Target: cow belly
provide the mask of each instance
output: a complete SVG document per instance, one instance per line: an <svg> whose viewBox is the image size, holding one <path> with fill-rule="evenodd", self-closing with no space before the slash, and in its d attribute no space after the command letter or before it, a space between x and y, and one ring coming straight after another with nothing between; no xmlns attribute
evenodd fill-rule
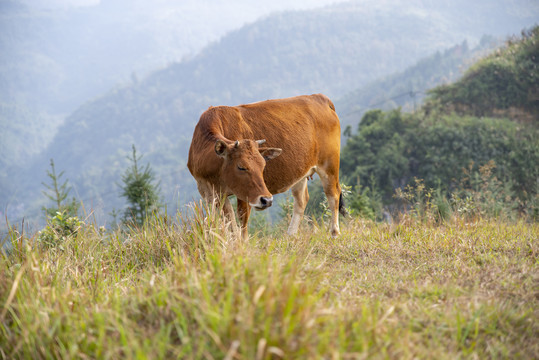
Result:
<svg viewBox="0 0 539 360"><path fill-rule="evenodd" d="M302 175L291 177L287 177L285 176L278 179L280 181L272 181L269 179L266 180L266 185L271 194L276 194L283 193L287 191L299 182L305 178L312 178L318 167L314 166L307 170L308 171L303 171Z"/></svg>

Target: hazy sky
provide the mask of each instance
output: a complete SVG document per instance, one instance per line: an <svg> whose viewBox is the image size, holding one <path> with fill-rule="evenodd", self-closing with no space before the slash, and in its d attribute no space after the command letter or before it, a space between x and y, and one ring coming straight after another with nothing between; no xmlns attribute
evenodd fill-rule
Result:
<svg viewBox="0 0 539 360"><path fill-rule="evenodd" d="M251 2L259 8L262 14L268 11L272 11L288 9L302 9L313 8L338 2L340 1L338 0L274 0L259 0ZM23 0L21 1L32 7L53 9L55 8L76 7L97 5L103 1L101 0ZM181 5L182 0L151 0L155 3L165 3ZM239 1L229 0L228 2L231 8L244 6L245 1ZM203 0L201 3L222 2L219 0Z"/></svg>
<svg viewBox="0 0 539 360"><path fill-rule="evenodd" d="M117 25L121 28L126 19L139 21L138 27L145 27L148 32L158 32L162 34L163 42L167 42L167 37L174 37L177 32L188 33L192 35L188 42L184 42L176 51L170 51L166 56L169 60L178 61L184 56L187 48L187 53L192 55L197 52L209 42L216 40L230 31L239 28L245 24L253 22L260 18L279 11L312 9L342 2L347 0L199 0L32 0L18 0L33 9L50 11L54 12L72 8L94 8L99 11L100 16L116 17ZM79 25L92 28L92 23ZM377 0L363 0L367 3L377 2ZM160 58L164 55L155 54ZM98 12L88 12L94 15ZM98 22L94 27L100 26Z"/></svg>
<svg viewBox="0 0 539 360"><path fill-rule="evenodd" d="M54 8L73 7L86 6L99 4L100 0L23 0L21 1L31 7L42 8Z"/></svg>

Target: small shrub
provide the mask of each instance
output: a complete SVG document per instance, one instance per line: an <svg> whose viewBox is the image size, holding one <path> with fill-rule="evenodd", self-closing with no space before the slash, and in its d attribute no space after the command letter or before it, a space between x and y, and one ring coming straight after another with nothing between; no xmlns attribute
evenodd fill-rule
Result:
<svg viewBox="0 0 539 360"><path fill-rule="evenodd" d="M502 216L509 219L515 218L518 212L519 204L512 188L512 183L510 180L500 181L494 171L496 163L492 160L480 167L478 171L472 172L473 163L465 171L465 176L458 192L453 194L452 201L458 212L464 215L475 217L485 217L498 218Z"/></svg>
<svg viewBox="0 0 539 360"><path fill-rule="evenodd" d="M293 196L289 193L287 193L285 198L281 201L278 204L280 209L279 210L279 216L284 222L289 223L292 217L294 206L294 200Z"/></svg>
<svg viewBox="0 0 539 360"><path fill-rule="evenodd" d="M268 220L268 216L267 212L251 212L251 216L249 222L249 231L254 234L256 233L260 236L268 236L271 232L271 224Z"/></svg>
<svg viewBox="0 0 539 360"><path fill-rule="evenodd" d="M382 196L375 186L374 180L371 182L370 187L362 187L360 184L358 178L358 183L353 187L350 188L349 194L347 194L346 203L350 215L373 220L382 220L384 217L384 211L382 199Z"/></svg>
<svg viewBox="0 0 539 360"><path fill-rule="evenodd" d="M67 238L75 235L80 230L84 223L74 216L69 217L65 211L63 212L57 212L55 216L50 219L47 226L41 231L38 234L37 240L40 245L45 248L58 248L63 250L63 244Z"/></svg>

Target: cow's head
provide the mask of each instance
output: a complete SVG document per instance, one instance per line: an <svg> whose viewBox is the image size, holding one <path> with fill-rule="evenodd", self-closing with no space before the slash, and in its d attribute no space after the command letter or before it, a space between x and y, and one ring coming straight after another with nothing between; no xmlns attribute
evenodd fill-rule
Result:
<svg viewBox="0 0 539 360"><path fill-rule="evenodd" d="M262 210L272 205L273 197L266 187L263 177L263 173L266 162L280 155L282 150L277 148L264 148L258 147L266 141L264 140L244 140L228 143L218 139L215 144L215 150L216 154L224 159L221 175L225 186L232 191L237 198L248 203L257 210Z"/></svg>

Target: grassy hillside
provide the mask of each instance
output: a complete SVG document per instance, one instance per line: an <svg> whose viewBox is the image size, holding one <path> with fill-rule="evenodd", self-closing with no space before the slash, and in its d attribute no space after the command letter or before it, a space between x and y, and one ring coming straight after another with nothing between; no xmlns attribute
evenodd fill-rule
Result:
<svg viewBox="0 0 539 360"><path fill-rule="evenodd" d="M67 237L55 247L44 247L35 239L13 232L13 253L0 256L0 358L152 358L214 359L395 358L407 359L502 358L534 359L538 353L539 313L537 290L539 226L530 223L481 220L459 220L441 225L406 220L393 225L354 220L347 223L340 238L331 240L323 227L306 229L293 239L283 236L284 229L278 228L269 236L253 236L246 244L230 238L218 216L205 214L200 206L194 206L192 217L169 221L154 219L143 228L126 233L105 233L95 227L83 225L75 236Z"/></svg>

